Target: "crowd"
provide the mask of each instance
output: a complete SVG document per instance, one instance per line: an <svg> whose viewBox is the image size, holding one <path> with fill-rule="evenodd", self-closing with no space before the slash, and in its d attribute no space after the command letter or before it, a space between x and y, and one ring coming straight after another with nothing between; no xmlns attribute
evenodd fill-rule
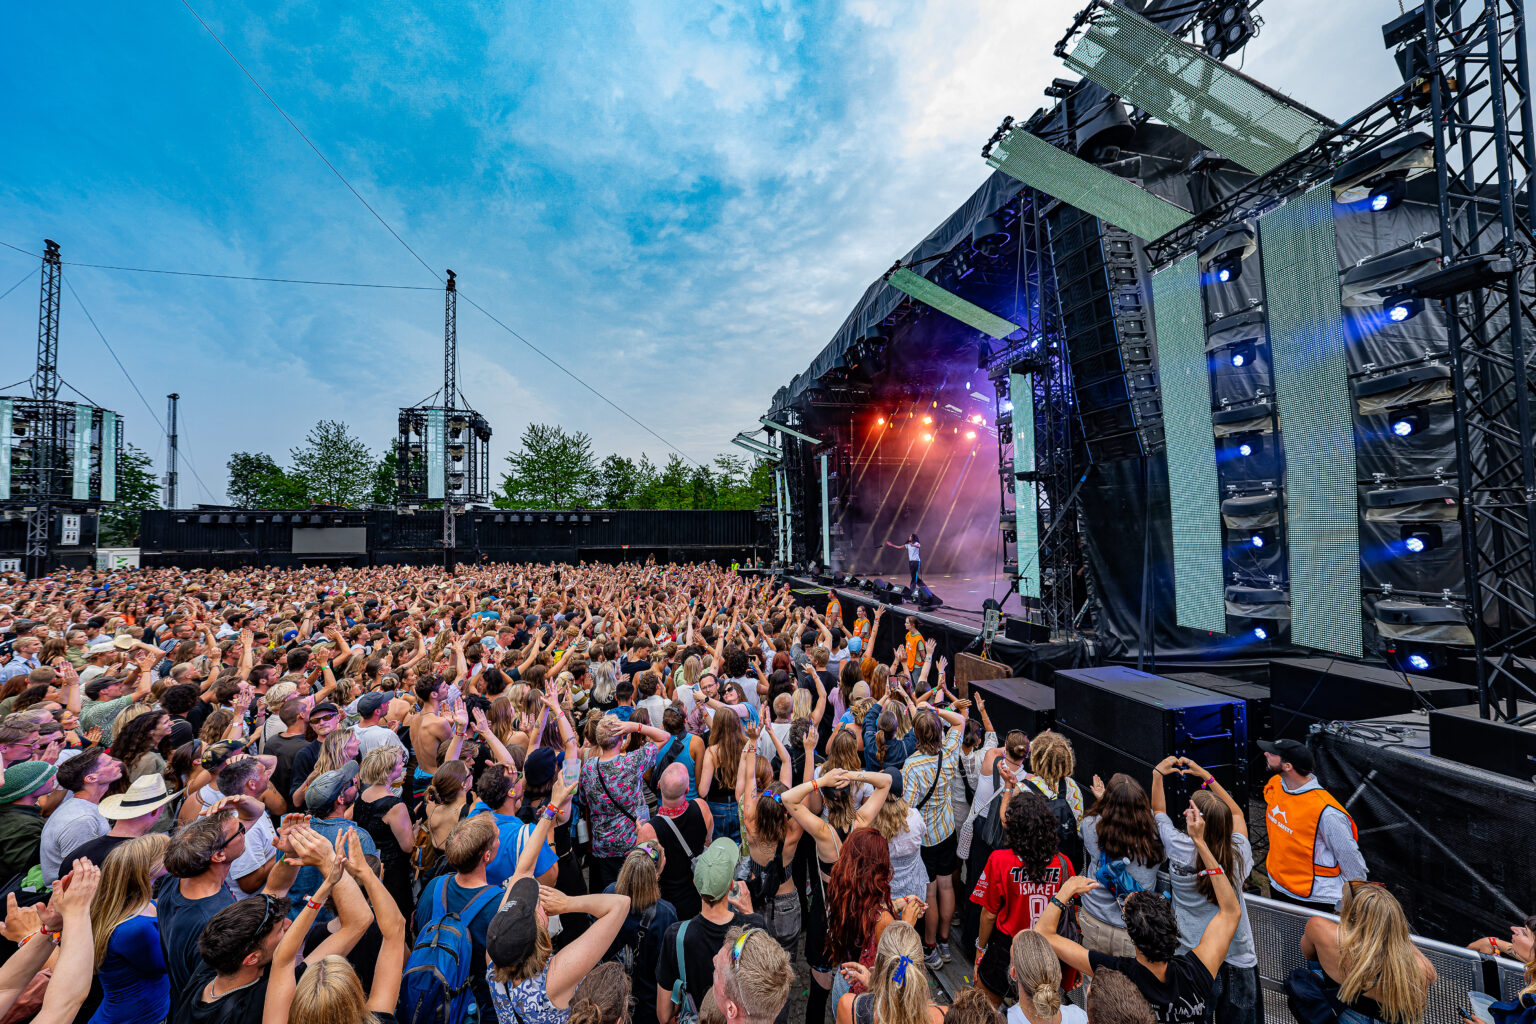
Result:
<svg viewBox="0 0 1536 1024"><path fill-rule="evenodd" d="M1402 906L1368 875L1348 813L1318 782L1305 744L1261 743L1274 773L1264 791L1267 857L1257 873L1246 812L1200 764L1170 756L1143 779L1120 775L1079 786L1073 747L1060 733L996 735L983 699L966 700L913 617L898 636L886 611L805 605L779 583L702 565L416 567L66 574L0 581L0 880L5 892L0 1020L126 1024L451 1024L473 1020L503 1024L761 1024L789 1020L792 989L804 986L804 1021L848 1024L1259 1024L1263 1012L1244 888L1264 874L1270 895L1341 915L1312 917L1286 994L1300 1024L1419 1024L1436 974L1412 944ZM1474 1024L1536 1022L1536 967L1517 1001L1477 1005ZM1531 921L1481 946L1533 963ZM958 994L930 983L957 956L969 966Z"/></svg>

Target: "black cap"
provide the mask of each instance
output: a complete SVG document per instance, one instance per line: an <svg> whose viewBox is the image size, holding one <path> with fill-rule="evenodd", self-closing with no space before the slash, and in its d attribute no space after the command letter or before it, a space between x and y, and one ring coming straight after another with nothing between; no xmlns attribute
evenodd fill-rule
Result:
<svg viewBox="0 0 1536 1024"><path fill-rule="evenodd" d="M524 776L528 786L539 787L551 782L563 759L552 747L539 747L527 756L524 765Z"/></svg>
<svg viewBox="0 0 1536 1024"><path fill-rule="evenodd" d="M1257 745L1263 752L1276 755L1284 762L1290 763L1295 771L1302 775L1311 775L1314 770L1314 760L1312 754L1305 744L1292 739L1281 739L1276 741L1258 741Z"/></svg>
<svg viewBox="0 0 1536 1024"><path fill-rule="evenodd" d="M485 948L490 959L497 967L515 967L523 963L535 948L538 931L536 912L539 899L539 884L535 878L524 876L514 882L506 902L491 921L486 930Z"/></svg>

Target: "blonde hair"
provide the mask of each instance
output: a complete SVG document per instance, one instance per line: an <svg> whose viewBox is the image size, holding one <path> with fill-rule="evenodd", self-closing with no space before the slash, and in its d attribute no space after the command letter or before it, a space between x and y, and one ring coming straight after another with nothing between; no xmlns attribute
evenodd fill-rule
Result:
<svg viewBox="0 0 1536 1024"><path fill-rule="evenodd" d="M363 756L358 776L358 780L364 788L376 785L386 785L389 781L389 776L403 756L403 752L392 744L386 744L369 751Z"/></svg>
<svg viewBox="0 0 1536 1024"><path fill-rule="evenodd" d="M716 992L717 1002L727 1000L741 1008L747 1021L772 1021L787 1001L794 976L787 953L764 929L749 929L738 926L730 929L726 936L726 945L734 944L744 932L747 937L736 960L734 969L726 974Z"/></svg>
<svg viewBox="0 0 1536 1024"><path fill-rule="evenodd" d="M280 682L270 686L263 698L265 705L274 716L277 711L286 700L297 694L297 685L292 682Z"/></svg>
<svg viewBox="0 0 1536 1024"><path fill-rule="evenodd" d="M111 724L110 735L106 738L105 745L110 746L124 730L129 723L135 719L151 712L151 708L148 703L136 702L119 713ZM132 769L131 765L125 767Z"/></svg>
<svg viewBox="0 0 1536 1024"><path fill-rule="evenodd" d="M1023 929L1012 939L1010 960L1021 1004L1027 996L1036 1016L1049 1020L1061 1009L1061 964L1045 936L1030 929Z"/></svg>
<svg viewBox="0 0 1536 1024"><path fill-rule="evenodd" d="M329 955L316 962L310 963L298 981L291 1000L288 1016L289 1021L303 1021L307 1024L375 1024L377 1018L367 1007L367 996L352 965L341 955Z"/></svg>
<svg viewBox="0 0 1536 1024"><path fill-rule="evenodd" d="M791 721L810 718L814 707L811 691L803 689L797 689L792 698Z"/></svg>
<svg viewBox="0 0 1536 1024"><path fill-rule="evenodd" d="M339 769L348 762L347 749L355 735L350 728L340 727L324 738L321 749L316 759L314 770L317 775Z"/></svg>
<svg viewBox="0 0 1536 1024"><path fill-rule="evenodd" d="M615 893L630 897L630 913L639 913L656 904L660 900L659 877L661 849L658 843L645 841L638 844L630 850L621 867L615 885Z"/></svg>
<svg viewBox="0 0 1536 1024"><path fill-rule="evenodd" d="M894 840L907 830L907 822L910 806L903 797L888 795L877 813L872 825L888 843Z"/></svg>
<svg viewBox="0 0 1536 1024"><path fill-rule="evenodd" d="M598 747L605 751L612 749L618 745L624 734L622 727L624 723L616 716L611 714L605 714L598 722L594 739Z"/></svg>
<svg viewBox="0 0 1536 1024"><path fill-rule="evenodd" d="M875 1001L874 1018L882 1024L927 1024L930 1003L929 986L921 940L913 927L902 920L887 925L877 946L875 967L869 986Z"/></svg>
<svg viewBox="0 0 1536 1024"><path fill-rule="evenodd" d="M1340 963L1344 976L1340 984L1339 999L1347 1005L1369 990L1386 1024L1418 1024L1423 1019L1427 998L1426 978L1403 911L1395 897L1383 886L1373 884L1361 886L1346 885L1337 934Z"/></svg>
<svg viewBox="0 0 1536 1024"><path fill-rule="evenodd" d="M1029 755L1030 772L1039 777L1052 789L1056 788L1062 780L1069 777L1075 769L1075 757L1070 741L1059 733L1046 731L1035 737L1030 746Z"/></svg>
<svg viewBox="0 0 1536 1024"><path fill-rule="evenodd" d="M92 899L90 910L94 942L95 968L99 970L106 954L111 935L118 925L136 916L153 901L151 878L157 866L161 864L170 838L164 834L150 834L130 840L114 849L104 861L98 888Z"/></svg>

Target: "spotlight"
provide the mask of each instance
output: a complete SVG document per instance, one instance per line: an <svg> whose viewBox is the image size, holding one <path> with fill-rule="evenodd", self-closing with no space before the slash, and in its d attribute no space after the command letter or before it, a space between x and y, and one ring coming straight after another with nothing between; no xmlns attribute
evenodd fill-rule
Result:
<svg viewBox="0 0 1536 1024"><path fill-rule="evenodd" d="M1238 452L1240 456L1245 457L1251 456L1255 450L1250 443L1243 443L1238 446Z"/></svg>
<svg viewBox="0 0 1536 1024"><path fill-rule="evenodd" d="M1377 184L1371 190L1367 203L1369 209L1373 212L1381 212L1395 208L1402 202L1405 194L1405 186L1404 179L1399 177L1393 177Z"/></svg>
<svg viewBox="0 0 1536 1024"><path fill-rule="evenodd" d="M1262 534L1253 534L1250 539L1250 545L1255 548L1263 548L1265 545L1265 541Z"/></svg>
<svg viewBox="0 0 1536 1024"><path fill-rule="evenodd" d="M1212 261L1212 265L1217 281L1225 283L1239 279L1242 273L1242 248L1236 248L1223 253Z"/></svg>
<svg viewBox="0 0 1536 1024"><path fill-rule="evenodd" d="M1393 323L1400 323L1412 318L1422 311L1423 305L1421 300L1412 294L1398 294L1385 299L1382 307L1388 320Z"/></svg>
<svg viewBox="0 0 1536 1024"><path fill-rule="evenodd" d="M1423 426L1421 414L1417 413L1409 413L1395 420L1391 425L1391 432L1398 437L1409 437L1418 431Z"/></svg>
<svg viewBox="0 0 1536 1024"><path fill-rule="evenodd" d="M933 442L933 434L925 432L922 436L922 440L925 442Z"/></svg>
<svg viewBox="0 0 1536 1024"><path fill-rule="evenodd" d="M1437 524L1416 524L1403 527L1402 542L1404 549L1411 554L1419 554L1439 547L1443 539L1442 529Z"/></svg>
<svg viewBox="0 0 1536 1024"><path fill-rule="evenodd" d="M1011 413L1013 410L1013 404L1011 400L1004 400L1000 405L1000 412L1005 413Z"/></svg>
<svg viewBox="0 0 1536 1024"><path fill-rule="evenodd" d="M1238 368L1253 365L1256 359L1256 353L1254 343L1250 341L1246 341L1232 347L1230 351L1229 360L1231 367Z"/></svg>
<svg viewBox="0 0 1536 1024"><path fill-rule="evenodd" d="M967 381L964 385L966 391L970 391L972 386L971 382Z"/></svg>
<svg viewBox="0 0 1536 1024"><path fill-rule="evenodd" d="M1426 671L1431 667L1431 663L1429 659L1423 655L1415 653L1408 656L1406 660L1407 666L1415 671Z"/></svg>
<svg viewBox="0 0 1536 1024"><path fill-rule="evenodd" d="M1268 633L1266 629L1260 626L1261 627L1254 627L1252 634L1254 638L1260 641L1264 641L1268 639Z"/></svg>
<svg viewBox="0 0 1536 1024"><path fill-rule="evenodd" d="M1231 357L1231 362L1234 367L1241 367L1245 365L1246 361L1246 357L1244 353L1240 352L1234 352Z"/></svg>
<svg viewBox="0 0 1536 1024"><path fill-rule="evenodd" d="M969 430L966 435L967 440L974 440L978 434L973 430Z"/></svg>
<svg viewBox="0 0 1536 1024"><path fill-rule="evenodd" d="M877 419L877 425L881 426L885 425L886 421L884 416L878 416Z"/></svg>
<svg viewBox="0 0 1536 1024"><path fill-rule="evenodd" d="M1410 553L1421 553L1425 548L1425 541L1417 536L1412 536L1403 542L1405 547Z"/></svg>
<svg viewBox="0 0 1536 1024"><path fill-rule="evenodd" d="M932 424L933 420L931 415L924 415L922 422L926 425Z"/></svg>

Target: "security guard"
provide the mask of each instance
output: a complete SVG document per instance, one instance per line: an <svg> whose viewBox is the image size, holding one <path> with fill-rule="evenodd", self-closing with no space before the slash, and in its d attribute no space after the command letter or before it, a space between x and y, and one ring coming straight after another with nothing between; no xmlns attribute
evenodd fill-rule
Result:
<svg viewBox="0 0 1536 1024"><path fill-rule="evenodd" d="M1314 760L1306 745L1294 740L1258 741L1272 775L1264 789L1268 843L1266 866L1273 897L1301 905L1334 907L1340 903L1346 881L1366 878L1367 869L1358 847L1358 828L1340 803L1324 789L1313 774Z"/></svg>

